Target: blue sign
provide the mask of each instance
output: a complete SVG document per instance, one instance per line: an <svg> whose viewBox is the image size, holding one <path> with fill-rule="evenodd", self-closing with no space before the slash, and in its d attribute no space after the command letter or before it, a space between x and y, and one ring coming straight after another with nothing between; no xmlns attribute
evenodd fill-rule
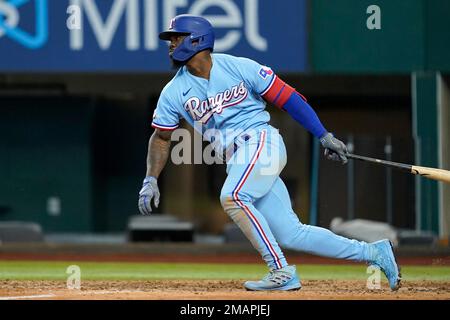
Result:
<svg viewBox="0 0 450 320"><path fill-rule="evenodd" d="M223 52L235 55L248 57L271 67L278 72L294 72L305 71L307 67L307 49L306 0L272 1L252 0L74 0L0 0L0 72L162 72L170 70L167 45L158 39L159 32L168 28L171 18L178 14L187 13L201 15L209 20L215 28L216 33L215 52Z"/></svg>

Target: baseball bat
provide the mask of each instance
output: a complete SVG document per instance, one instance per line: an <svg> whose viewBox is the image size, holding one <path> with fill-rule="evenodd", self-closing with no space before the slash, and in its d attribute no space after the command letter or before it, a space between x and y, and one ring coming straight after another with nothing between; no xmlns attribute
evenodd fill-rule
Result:
<svg viewBox="0 0 450 320"><path fill-rule="evenodd" d="M394 162L373 158L348 153L347 158L363 161L385 166L386 166L416 175L419 175L429 179L450 183L450 171L441 169L426 167L412 165Z"/></svg>

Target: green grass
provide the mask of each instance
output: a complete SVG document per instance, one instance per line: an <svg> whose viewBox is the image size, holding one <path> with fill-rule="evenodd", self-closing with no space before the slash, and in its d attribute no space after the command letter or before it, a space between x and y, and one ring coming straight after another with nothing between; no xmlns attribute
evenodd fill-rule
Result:
<svg viewBox="0 0 450 320"><path fill-rule="evenodd" d="M212 279L223 280L256 279L267 273L267 268L262 264L217 264L195 263L122 263L100 262L90 262L14 261L0 261L0 280L63 280L68 278L67 268L71 265L78 265L81 270L81 278L85 280L145 280L168 279ZM331 279L367 279L366 266L362 265L297 265L298 273L302 279L308 280ZM402 270L403 280L417 280L450 281L450 266L403 266Z"/></svg>

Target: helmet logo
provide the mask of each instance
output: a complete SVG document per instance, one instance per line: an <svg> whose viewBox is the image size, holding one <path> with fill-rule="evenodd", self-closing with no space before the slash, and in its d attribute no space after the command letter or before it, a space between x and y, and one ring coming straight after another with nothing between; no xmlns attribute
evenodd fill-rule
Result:
<svg viewBox="0 0 450 320"><path fill-rule="evenodd" d="M175 26L175 19L171 19L170 22L169 26L169 30L172 30Z"/></svg>

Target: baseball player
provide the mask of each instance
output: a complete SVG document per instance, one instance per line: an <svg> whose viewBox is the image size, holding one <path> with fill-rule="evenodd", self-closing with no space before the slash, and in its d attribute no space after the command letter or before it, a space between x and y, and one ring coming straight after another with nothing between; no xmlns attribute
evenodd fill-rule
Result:
<svg viewBox="0 0 450 320"><path fill-rule="evenodd" d="M212 53L215 39L213 27L205 18L191 15L179 15L172 19L168 30L159 34L160 39L170 41L169 56L174 66L179 68L175 76L162 91L153 117L152 126L156 129L149 139L146 176L139 194L139 210L143 215L151 214L151 200L158 208L160 195L157 180L168 159L172 131L178 127L180 119L184 119L202 134L211 129L218 131L223 137L219 144L227 162L227 177L221 192L220 200L224 210L239 227L265 261L270 271L261 281L246 281L244 285L247 290L297 290L302 287L294 265L289 265L281 247L297 250L321 256L359 261L378 266L385 273L392 291L400 287L400 272L393 253L392 245L388 239L371 243L348 239L337 235L326 229L301 223L292 208L288 191L279 175L286 164L286 149L278 130L269 124L270 116L266 110L266 102L282 109L320 140L328 159L347 163L347 147L325 129L314 111L303 96L277 76L273 70L250 59L223 54Z"/></svg>

